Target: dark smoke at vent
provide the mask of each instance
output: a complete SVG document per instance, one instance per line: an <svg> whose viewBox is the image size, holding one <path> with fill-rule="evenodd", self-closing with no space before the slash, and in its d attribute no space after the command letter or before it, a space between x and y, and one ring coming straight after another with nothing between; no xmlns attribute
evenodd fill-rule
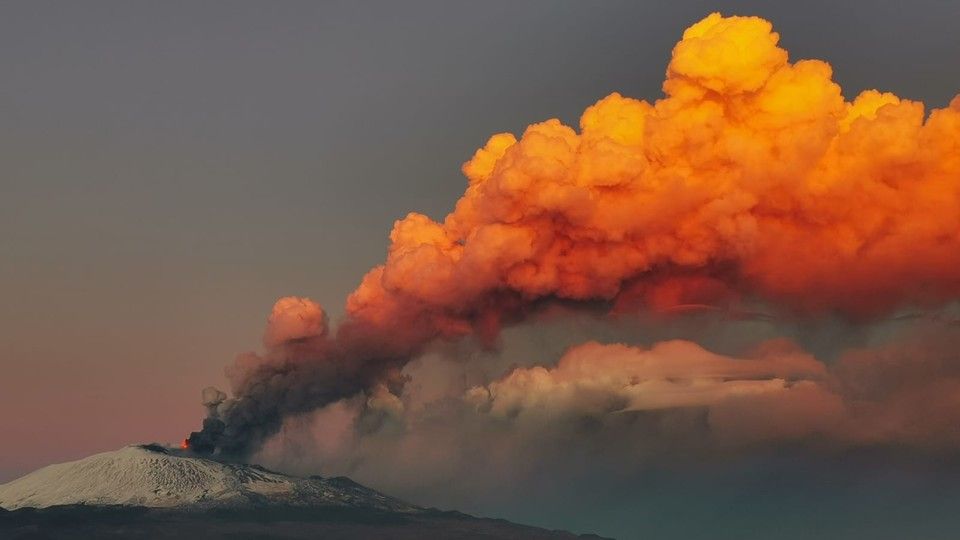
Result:
<svg viewBox="0 0 960 540"><path fill-rule="evenodd" d="M208 413L201 430L190 434L186 442L192 451L204 454L214 454L231 459L245 459L268 437L278 432L285 417L310 411L336 401L356 395L378 384L396 387L398 370L415 351L410 343L396 342L379 343L366 335L368 331L351 324L343 324L335 338L328 337L327 316L318 304L306 298L286 297L277 301L268 322L263 342L268 351L262 356L251 353L240 356L227 370L234 397L210 386L202 391L202 402ZM406 346L405 354L387 355L388 347ZM430 339L425 336L417 336L414 342L421 345Z"/></svg>
<svg viewBox="0 0 960 540"><path fill-rule="evenodd" d="M247 384L239 389L237 398L226 398L225 394L213 388L204 389L204 401L208 414L200 431L191 433L187 440L190 449L197 453L208 454L215 453L225 458L245 459L268 437L278 432L285 417L313 410L326 404L355 395L369 387L379 375L378 369L365 368L357 363L333 367L331 358L312 360L298 359L276 365L263 365L244 375ZM385 360L371 360L370 365L384 366L393 362Z"/></svg>

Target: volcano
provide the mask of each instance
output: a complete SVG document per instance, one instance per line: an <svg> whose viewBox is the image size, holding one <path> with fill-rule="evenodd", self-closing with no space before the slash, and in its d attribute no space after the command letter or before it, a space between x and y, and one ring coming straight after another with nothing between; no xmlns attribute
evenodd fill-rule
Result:
<svg viewBox="0 0 960 540"><path fill-rule="evenodd" d="M343 477L295 477L272 471L256 465L218 461L160 445L148 444L130 446L71 462L47 466L0 487L0 536L7 538L228 538L508 538L553 539L576 538L573 534L514 524L506 521L478 518L465 514L420 507L383 494Z"/></svg>

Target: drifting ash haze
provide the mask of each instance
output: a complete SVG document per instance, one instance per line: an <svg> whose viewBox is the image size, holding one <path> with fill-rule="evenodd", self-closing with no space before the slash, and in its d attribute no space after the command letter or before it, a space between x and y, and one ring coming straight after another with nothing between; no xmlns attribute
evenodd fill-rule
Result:
<svg viewBox="0 0 960 540"><path fill-rule="evenodd" d="M453 211L442 222L414 212L395 223L385 263L370 270L347 300L345 319L332 328L322 307L307 298L283 298L274 306L264 339L266 353L242 355L228 370L232 395L210 388L203 392L209 416L187 442L193 451L244 460L280 431L313 411L326 445L400 458L419 449L448 448L451 439L476 437L481 446L509 432L536 439L547 425L571 418L595 420L614 429L625 448L663 436L664 424L639 428L636 413L655 411L683 421L701 445L814 440L829 444L896 444L955 449L960 383L955 330L948 325L897 333L885 344L841 351L838 362L815 358L787 339L758 344L739 355L717 355L690 341L634 346L587 342L556 358L533 359L541 367L520 367L427 403L415 395L429 369L411 375L410 363L449 344L470 341L495 350L505 327L536 326L545 312L584 313L621 325L639 315L703 306L730 314L760 308L774 320L804 325L823 318L862 328L903 311L941 309L960 297L960 97L945 108L925 111L923 104L872 89L846 98L825 61L789 59L770 23L758 18L711 15L685 31L667 66L663 98L652 103L611 93L583 112L578 131L553 119L529 126L522 135L496 134L462 167L469 183ZM510 452L494 444L488 457ZM528 440L517 448L544 448ZM350 467L370 466L357 457Z"/></svg>

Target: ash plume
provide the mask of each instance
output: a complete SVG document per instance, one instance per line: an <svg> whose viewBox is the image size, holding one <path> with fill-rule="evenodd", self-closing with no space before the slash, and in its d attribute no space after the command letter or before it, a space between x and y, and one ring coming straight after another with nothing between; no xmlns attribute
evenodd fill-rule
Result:
<svg viewBox="0 0 960 540"><path fill-rule="evenodd" d="M385 263L370 270L347 300L345 319L332 330L321 307L308 299L281 298L269 319L262 355L244 355L228 369L232 398L214 389L203 394L209 415L187 442L193 450L243 459L280 428L285 418L361 394L398 393L404 382L402 367L433 343L471 337L492 346L503 327L529 318L541 306L552 301L603 308L612 313L667 310L680 306L721 306L734 312L756 301L795 318L832 314L856 321L869 321L905 308L940 307L960 297L960 95L948 107L925 112L923 104L871 89L847 101L832 77L831 65L819 60L790 61L770 23L757 17L725 17L713 13L685 31L667 67L663 98L652 103L611 93L583 112L578 131L554 119L529 126L519 138L509 132L495 135L462 167L469 184L452 212L442 222L414 212L394 224Z"/></svg>

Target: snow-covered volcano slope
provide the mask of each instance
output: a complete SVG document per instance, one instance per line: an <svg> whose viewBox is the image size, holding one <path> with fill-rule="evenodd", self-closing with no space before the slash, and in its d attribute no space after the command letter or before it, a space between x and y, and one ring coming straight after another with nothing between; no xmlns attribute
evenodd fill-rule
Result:
<svg viewBox="0 0 960 540"><path fill-rule="evenodd" d="M47 466L9 483L0 485L0 507L9 510L29 507L42 508L64 505L119 505L163 508L194 507L200 508L271 504L299 506L328 506L351 507L403 512L416 512L420 509L362 486L342 477L329 479L292 477L251 465L218 462L154 445L142 445L94 455L77 461Z"/></svg>

